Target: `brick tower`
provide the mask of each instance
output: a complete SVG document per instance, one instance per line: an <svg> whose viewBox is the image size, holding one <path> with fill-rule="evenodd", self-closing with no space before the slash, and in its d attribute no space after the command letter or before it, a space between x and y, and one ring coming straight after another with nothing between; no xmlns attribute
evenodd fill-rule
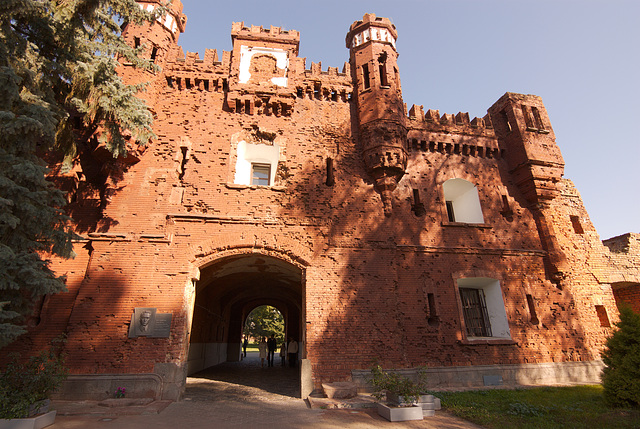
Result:
<svg viewBox="0 0 640 429"><path fill-rule="evenodd" d="M151 24L137 25L130 23L125 24L122 29L122 35L127 44L135 48L144 48L140 56L150 60L162 70L170 56L171 49L177 49L177 44L180 33L184 32L187 19L186 15L182 13L183 5L179 0L174 0L165 14L157 18L155 22ZM158 73L151 70L131 69L131 62L121 61L125 69L120 73L125 77L128 84L134 84L148 82L158 77ZM146 100L148 106L153 110L156 100L156 91L152 84L146 91L139 94L140 97ZM160 0L147 0L138 2L142 10L153 12L164 3Z"/></svg>
<svg viewBox="0 0 640 429"><path fill-rule="evenodd" d="M407 154L405 147L407 132L397 61L398 54L396 48L397 31L389 19L377 17L373 14L365 14L362 20L353 23L346 37L346 44L350 51L350 61L356 100L358 132L366 169L381 196L386 216L390 216L392 211L392 194L398 182L405 173L407 162Z"/></svg>
<svg viewBox="0 0 640 429"><path fill-rule="evenodd" d="M507 93L488 110L493 124L500 147L503 152L514 181L526 199L526 204L533 214L543 246L547 252L545 263L548 274L552 281L560 287L568 269L566 259L558 243L553 216L549 209L551 202L560 195L559 183L564 173L564 160L555 141L555 136L545 108L539 96Z"/></svg>

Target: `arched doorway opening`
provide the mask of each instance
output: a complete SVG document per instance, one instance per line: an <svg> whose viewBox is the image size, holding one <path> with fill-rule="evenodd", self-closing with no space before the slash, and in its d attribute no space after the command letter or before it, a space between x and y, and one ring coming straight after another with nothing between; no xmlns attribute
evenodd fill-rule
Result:
<svg viewBox="0 0 640 429"><path fill-rule="evenodd" d="M243 353L246 355L244 346L246 341L250 349L254 349L256 344L263 338L269 343L270 338L273 337L273 342L278 352L286 339L286 335L284 317L281 311L276 307L268 305L262 305L253 309L246 318L243 325Z"/></svg>
<svg viewBox="0 0 640 429"><path fill-rule="evenodd" d="M243 326L247 317L252 310L263 305L269 305L278 309L283 314L285 325L285 335L295 338L300 344L300 357L304 356L304 342L302 324L303 308L303 267L275 256L252 252L222 257L201 268L200 279L197 283L189 341L188 370L189 375L226 362L235 362L240 361Z"/></svg>

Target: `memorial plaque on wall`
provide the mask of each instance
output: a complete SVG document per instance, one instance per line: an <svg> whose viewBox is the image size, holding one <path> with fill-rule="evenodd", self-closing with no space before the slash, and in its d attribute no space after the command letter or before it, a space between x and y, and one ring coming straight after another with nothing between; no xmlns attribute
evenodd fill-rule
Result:
<svg viewBox="0 0 640 429"><path fill-rule="evenodd" d="M135 308L132 315L129 333L129 338L141 337L162 338L167 338L170 336L170 332L172 317L172 313L158 313L156 308Z"/></svg>
<svg viewBox="0 0 640 429"><path fill-rule="evenodd" d="M156 313L155 324L153 332L151 336L155 338L167 338L170 336L170 332L172 317L172 313Z"/></svg>

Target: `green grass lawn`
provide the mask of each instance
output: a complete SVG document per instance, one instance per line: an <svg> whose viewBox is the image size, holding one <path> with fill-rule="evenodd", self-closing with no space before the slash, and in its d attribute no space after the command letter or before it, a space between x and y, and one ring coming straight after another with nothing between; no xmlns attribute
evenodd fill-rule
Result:
<svg viewBox="0 0 640 429"><path fill-rule="evenodd" d="M247 347L247 352L257 352L258 350L258 344L256 343L249 343Z"/></svg>
<svg viewBox="0 0 640 429"><path fill-rule="evenodd" d="M597 384L587 386L559 387L545 387L509 390L503 389L460 392L437 392L436 396L441 397L443 410L487 428L572 428L640 428L640 409L630 409L610 408L605 405L603 397L603 388Z"/></svg>

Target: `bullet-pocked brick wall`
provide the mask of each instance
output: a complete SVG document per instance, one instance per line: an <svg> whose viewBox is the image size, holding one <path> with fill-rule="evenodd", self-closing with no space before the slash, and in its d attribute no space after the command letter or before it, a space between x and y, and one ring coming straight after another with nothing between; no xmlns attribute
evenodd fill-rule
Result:
<svg viewBox="0 0 640 429"><path fill-rule="evenodd" d="M372 69L373 91L397 91L393 97L363 97L362 66L324 67L297 56L300 35L295 31L232 24L233 51L185 55L176 42L186 23L180 2L173 1L171 14L176 25L128 26L123 33L129 43L146 43L148 56L153 49L161 72L137 72L124 63L120 73L130 82L151 81L144 96L155 116L153 128L157 138L123 158L108 162L109 177L101 182L91 179L99 147L73 168L74 180L65 179L73 194L69 208L84 239L76 245L78 256L74 261L54 261L57 272L68 273L68 292L48 298L38 311L40 321L16 348L39 347L58 332L67 333L68 363L73 374L149 373L160 363L183 367L236 359L243 320L256 305L273 304L285 315L287 333L302 342L301 357L310 360L315 388L325 381L350 380L352 370L369 368L375 358L386 368L439 367L585 361L595 361L617 318L616 300L638 301L637 235L629 243L630 255L602 244L572 183L562 178L564 164L543 104L538 97L506 93L483 118L470 119L467 113L448 114L415 105L391 117L394 137L407 133L393 154L406 154L406 168L399 174L400 161L363 162L363 146L370 147L357 119L390 114L384 103L402 100L398 76L380 82ZM507 336L481 338L468 333L457 281L468 278L497 280L508 325ZM443 184L449 179L463 179L475 187L483 218L481 222L450 221ZM278 149L274 178L268 186L238 184L237 174L244 148ZM127 337L135 307L150 307L172 315L170 338ZM395 60L379 53L396 46L369 31L369 41L353 38L356 43L384 43L368 60ZM242 56L255 51L248 81L241 78ZM351 28L377 23L374 15L366 15ZM389 192L386 168L393 168L397 179ZM383 195L392 195L390 211L383 209ZM376 126L384 141L385 119ZM276 60L286 55L286 69Z"/></svg>

